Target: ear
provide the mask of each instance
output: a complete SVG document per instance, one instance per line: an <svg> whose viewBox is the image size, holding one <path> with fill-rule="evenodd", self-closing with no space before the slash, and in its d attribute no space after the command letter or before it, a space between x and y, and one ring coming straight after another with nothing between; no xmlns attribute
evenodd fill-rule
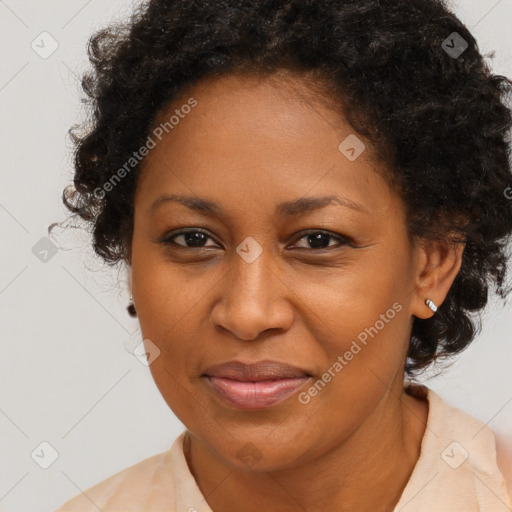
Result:
<svg viewBox="0 0 512 512"><path fill-rule="evenodd" d="M431 299L438 308L443 302L460 269L462 262L462 255L465 247L465 243L445 241L422 241L417 243L416 249L416 286L412 303L411 313L416 317L424 319L432 317L434 314L425 303L426 299Z"/></svg>

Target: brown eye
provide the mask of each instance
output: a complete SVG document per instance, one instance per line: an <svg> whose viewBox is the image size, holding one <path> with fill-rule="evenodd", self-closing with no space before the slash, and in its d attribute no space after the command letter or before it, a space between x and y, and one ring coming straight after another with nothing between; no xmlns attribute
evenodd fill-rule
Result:
<svg viewBox="0 0 512 512"><path fill-rule="evenodd" d="M349 241L342 237L329 232L321 231L311 231L304 233L302 237L297 240L297 242L304 239L306 240L306 244L310 244L310 247L299 247L300 249L304 248L321 249L330 249L331 247L335 247L345 245L349 245ZM333 245L329 245L331 240L338 241Z"/></svg>
<svg viewBox="0 0 512 512"><path fill-rule="evenodd" d="M167 237L162 240L163 245L170 245L185 249L200 249L210 247L215 247L218 245L206 245L207 239L214 240L206 231L199 229L189 229L187 230L182 230ZM306 246L295 248L304 249L320 250L329 249L352 244L345 237L328 232L317 230L311 230L302 234L302 235L295 243L305 239ZM178 243L176 240L182 240Z"/></svg>
<svg viewBox="0 0 512 512"><path fill-rule="evenodd" d="M166 245L173 245L184 248L198 248L211 247L204 244L209 239L214 240L205 231L198 229L191 229L189 230L183 230L165 238L162 243ZM181 239L184 243L179 243L174 241L180 237L184 237Z"/></svg>

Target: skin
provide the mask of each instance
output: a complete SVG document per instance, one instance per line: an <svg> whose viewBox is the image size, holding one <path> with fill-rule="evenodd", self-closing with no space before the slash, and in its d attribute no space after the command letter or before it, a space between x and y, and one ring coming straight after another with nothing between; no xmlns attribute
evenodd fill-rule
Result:
<svg viewBox="0 0 512 512"><path fill-rule="evenodd" d="M418 458L428 415L428 403L403 392L404 367L413 319L433 316L424 302L427 297L441 305L460 267L463 247L440 243L412 243L407 234L404 202L382 177L369 147L352 163L338 149L338 144L354 131L338 113L317 101L309 88L296 77L284 76L281 80L233 75L198 83L161 112L154 125L166 120L192 96L198 103L145 157L136 191L134 227L130 259L132 292L144 338L158 346L162 353L150 365L153 378L167 404L190 432L184 447L188 465L213 512L328 510L361 511L391 511L398 501ZM308 404L302 404L295 394L280 404L262 410L244 411L228 405L212 392L200 376L207 366L236 359L246 362L273 359L297 366L314 375L306 390L341 356L364 329L374 325L397 302L403 307ZM273 212L278 202L334 194L363 206L363 212L336 203L293 217L280 217ZM175 202L166 202L154 211L149 208L163 193L199 196L219 203L225 211L223 216L201 214ZM183 248L161 242L182 228L201 228L209 233L196 248L180 235L172 240ZM235 250L248 237L253 237L263 249L259 257L249 264ZM301 231L308 229L330 231L319 250ZM241 450L257 455L250 462L236 454ZM336 236L350 237L352 245L340 243Z"/></svg>

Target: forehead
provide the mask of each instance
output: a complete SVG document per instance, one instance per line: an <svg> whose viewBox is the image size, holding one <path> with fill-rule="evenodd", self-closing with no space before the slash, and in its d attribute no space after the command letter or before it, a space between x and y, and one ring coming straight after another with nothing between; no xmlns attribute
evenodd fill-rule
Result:
<svg viewBox="0 0 512 512"><path fill-rule="evenodd" d="M256 76L235 76L206 80L190 88L159 113L153 125L153 129L167 125L160 138L153 137L156 144L143 161L137 192L138 201L148 206L149 197L153 200L166 189L172 193L184 193L203 197L221 194L226 198L238 198L242 200L274 196L281 201L302 196L309 190L316 195L331 193L335 188L352 198L354 202L361 202L363 195L370 195L369 182L377 180L380 189L386 185L377 173L377 167L368 144L356 160L351 161L339 149L340 144L349 137L357 137L351 127L339 112L317 99L315 88L296 79L290 80ZM183 108L192 100L197 104L192 108ZM174 116L172 127L168 122Z"/></svg>

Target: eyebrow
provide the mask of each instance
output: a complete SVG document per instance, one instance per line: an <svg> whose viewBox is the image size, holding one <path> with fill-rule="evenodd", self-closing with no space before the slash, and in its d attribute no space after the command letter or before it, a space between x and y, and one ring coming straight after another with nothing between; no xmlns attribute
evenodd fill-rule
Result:
<svg viewBox="0 0 512 512"><path fill-rule="evenodd" d="M367 209L362 205L351 200L333 195L328 196L312 197L304 197L293 200L282 202L276 205L275 213L282 217L292 217L323 208L331 204L336 204L353 209L362 213L369 213ZM192 210L208 215L213 215L222 216L226 215L225 209L217 203L207 199L195 196L189 196L178 194L166 194L157 198L150 206L150 213L152 213L163 204L170 203L178 203L183 205Z"/></svg>

